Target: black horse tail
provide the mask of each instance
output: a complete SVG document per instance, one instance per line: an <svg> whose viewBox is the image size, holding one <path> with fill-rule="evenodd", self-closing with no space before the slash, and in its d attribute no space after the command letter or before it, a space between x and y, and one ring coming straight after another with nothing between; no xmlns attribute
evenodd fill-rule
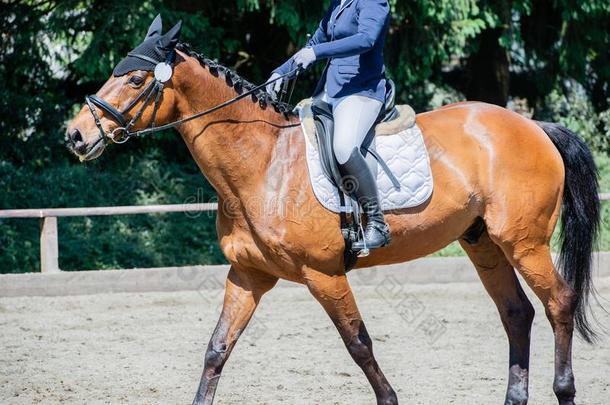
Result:
<svg viewBox="0 0 610 405"><path fill-rule="evenodd" d="M590 313L589 298L594 291L592 283L592 253L596 243L600 225L600 207L598 177L598 172L591 151L579 136L558 124L539 122L536 123L545 131L561 154L565 168L565 180L561 221L560 241L561 247L558 264L565 280L576 292L575 321L576 328L585 341L591 343L597 339L597 335L592 327L588 318Z"/></svg>

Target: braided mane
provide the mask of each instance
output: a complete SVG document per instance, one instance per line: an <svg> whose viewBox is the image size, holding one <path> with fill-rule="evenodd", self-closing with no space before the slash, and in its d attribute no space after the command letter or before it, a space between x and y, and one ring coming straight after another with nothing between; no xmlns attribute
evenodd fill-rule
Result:
<svg viewBox="0 0 610 405"><path fill-rule="evenodd" d="M180 43L176 45L176 49L198 60L200 64L208 69L211 74L217 77L222 73L225 79L225 83L230 87L234 88L237 93L241 95L244 91L248 91L256 87L256 85L246 80L233 70L222 65L192 50L190 45L185 43ZM263 88L251 95L252 101L259 104L260 108L265 109L269 106L273 107L276 112L282 114L287 118L297 115L293 111L293 106L289 104L275 100Z"/></svg>

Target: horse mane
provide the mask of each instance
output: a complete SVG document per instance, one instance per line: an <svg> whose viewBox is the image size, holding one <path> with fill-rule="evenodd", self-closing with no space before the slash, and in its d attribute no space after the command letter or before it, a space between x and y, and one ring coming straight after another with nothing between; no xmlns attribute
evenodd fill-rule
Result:
<svg viewBox="0 0 610 405"><path fill-rule="evenodd" d="M248 81L242 77L235 71L222 65L217 62L202 55L193 50L189 44L185 43L177 43L176 49L198 60L201 65L207 68L212 75L217 77L222 73L228 86L234 88L237 93L241 94L245 91L249 91L255 88L255 84ZM253 103L258 103L261 109L265 109L269 106L273 107L276 112L284 115L287 119L297 114L293 112L294 107L290 104L278 101L272 98L270 94L266 92L263 88L252 94L251 96Z"/></svg>

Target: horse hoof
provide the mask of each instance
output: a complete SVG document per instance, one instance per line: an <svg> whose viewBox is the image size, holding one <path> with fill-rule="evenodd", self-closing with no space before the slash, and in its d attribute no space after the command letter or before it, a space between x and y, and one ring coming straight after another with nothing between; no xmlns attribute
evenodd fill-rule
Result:
<svg viewBox="0 0 610 405"><path fill-rule="evenodd" d="M384 398L378 398L377 400L377 404L380 405L398 405L397 395L393 392L388 397Z"/></svg>

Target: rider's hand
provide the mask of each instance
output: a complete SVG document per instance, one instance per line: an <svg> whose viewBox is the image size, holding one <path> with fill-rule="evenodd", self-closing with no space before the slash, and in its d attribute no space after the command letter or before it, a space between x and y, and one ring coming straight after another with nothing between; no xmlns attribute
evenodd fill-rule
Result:
<svg viewBox="0 0 610 405"><path fill-rule="evenodd" d="M315 53L311 47L307 47L302 49L293 56L294 62L295 60L296 65L301 65L303 69L307 69L309 65L316 61L316 57Z"/></svg>
<svg viewBox="0 0 610 405"><path fill-rule="evenodd" d="M267 92L272 95L273 98L277 98L277 94L281 89L283 79L281 79L271 83L267 84L266 89ZM271 76L268 80L268 82L273 80L281 76L278 72L273 72Z"/></svg>

